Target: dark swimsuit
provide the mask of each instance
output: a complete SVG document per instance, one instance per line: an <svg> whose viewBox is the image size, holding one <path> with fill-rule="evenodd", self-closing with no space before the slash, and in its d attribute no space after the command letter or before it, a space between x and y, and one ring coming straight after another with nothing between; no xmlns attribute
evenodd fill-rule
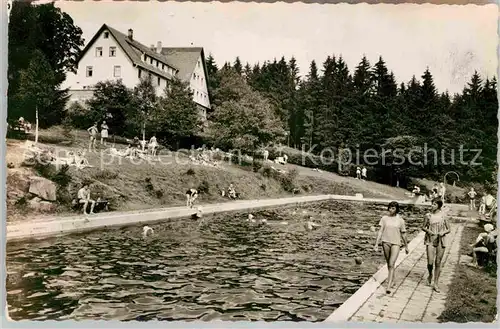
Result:
<svg viewBox="0 0 500 329"><path fill-rule="evenodd" d="M198 194L198 191L194 189L189 189L188 191L187 189L186 195L190 195L188 196L192 197L197 194Z"/></svg>

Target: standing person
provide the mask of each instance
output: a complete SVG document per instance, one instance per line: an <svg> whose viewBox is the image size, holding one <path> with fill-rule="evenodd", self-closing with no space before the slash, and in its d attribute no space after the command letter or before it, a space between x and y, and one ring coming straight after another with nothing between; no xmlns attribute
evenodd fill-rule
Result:
<svg viewBox="0 0 500 329"><path fill-rule="evenodd" d="M445 202L446 188L444 183L442 181L440 184L440 188L439 193L441 197L441 199L444 205Z"/></svg>
<svg viewBox="0 0 500 329"><path fill-rule="evenodd" d="M363 167L362 170L362 179L367 180L367 171L366 167Z"/></svg>
<svg viewBox="0 0 500 329"><path fill-rule="evenodd" d="M357 167L356 172L356 179L361 179L361 171L360 167Z"/></svg>
<svg viewBox="0 0 500 329"><path fill-rule="evenodd" d="M103 123L101 125L101 145L102 145L106 146L106 142L108 138L108 130L109 128L105 121L103 121Z"/></svg>
<svg viewBox="0 0 500 329"><path fill-rule="evenodd" d="M469 199L470 199L469 210L475 210L476 208L475 202L475 198L477 194L472 186L470 190L468 193Z"/></svg>
<svg viewBox="0 0 500 329"><path fill-rule="evenodd" d="M389 214L382 217L379 223L380 227L374 248L375 251L378 251L378 246L381 241L382 243L382 247L388 270L388 277L386 293L390 294L394 283L395 263L398 257L402 241L405 248L405 252L409 254L408 246L405 233L406 233L406 229L404 219L399 214L399 204L394 201L389 203L388 208Z"/></svg>
<svg viewBox="0 0 500 329"><path fill-rule="evenodd" d="M150 150L152 156L155 156L156 154L156 149L158 145L157 143L157 139L155 135L153 135L150 140L148 146L148 147Z"/></svg>
<svg viewBox="0 0 500 329"><path fill-rule="evenodd" d="M427 266L429 275L428 278L429 287L432 283L433 271L434 268L434 281L433 290L439 293L438 283L441 271L442 260L446 246L446 236L450 231L449 225L442 208L443 204L442 200L438 199L433 201L432 206L432 212L425 215L424 224L422 230L426 233L424 241L427 251L427 256L428 264Z"/></svg>
<svg viewBox="0 0 500 329"><path fill-rule="evenodd" d="M97 135L98 134L97 121L94 125L87 129L90 135L89 152L93 151L92 150L93 148L94 152L96 150L95 147Z"/></svg>
<svg viewBox="0 0 500 329"><path fill-rule="evenodd" d="M264 149L263 154L264 162L267 162L268 161L269 151L266 149Z"/></svg>
<svg viewBox="0 0 500 329"><path fill-rule="evenodd" d="M192 208L194 204L194 201L197 199L198 195L198 190L193 188L190 188L190 189L186 191L186 197L187 201L186 206L190 208Z"/></svg>

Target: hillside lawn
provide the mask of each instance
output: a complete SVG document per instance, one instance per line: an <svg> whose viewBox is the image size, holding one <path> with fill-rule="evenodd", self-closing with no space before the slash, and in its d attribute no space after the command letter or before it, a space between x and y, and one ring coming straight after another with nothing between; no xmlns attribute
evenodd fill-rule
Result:
<svg viewBox="0 0 500 329"><path fill-rule="evenodd" d="M112 161L109 155L101 156L99 150L104 150L97 142L98 152L84 154L93 168L77 169L71 166L68 173L71 177L70 190L71 198L75 198L77 190L81 187L82 182L86 181L91 183L92 198L96 198L96 192L110 201L111 210L135 210L159 207L180 206L185 204L185 190L198 187L203 183L209 191L200 195L198 203L212 203L230 201L220 195L219 189L226 189L232 182L243 199L264 199L290 196L279 181L252 170L252 166L242 166L224 161L220 168L191 164L186 154L163 149L159 151L160 162L134 162L127 158L116 158ZM298 174L294 184L300 189L300 194L331 194L352 195L360 192L366 197L375 197L389 199L407 199L406 190L369 181L364 181L324 171L318 171L292 164L282 165L269 163L276 168L283 169L288 172L295 169ZM44 214L34 213L27 208L19 206L18 200L26 195L29 185L28 177L36 174L33 168L22 165L25 140L7 139L7 218L8 222L44 216ZM74 130L69 133L61 127L53 127L46 130L41 130L39 136L40 147L53 147L62 157L66 151L84 150L88 148L88 135L86 131ZM68 199L57 207L57 212L61 215L75 214L68 206ZM119 150L125 148L125 138L115 138L115 147ZM465 190L457 188L461 195ZM34 139L33 135L27 135L30 140ZM288 148L289 152L298 152Z"/></svg>

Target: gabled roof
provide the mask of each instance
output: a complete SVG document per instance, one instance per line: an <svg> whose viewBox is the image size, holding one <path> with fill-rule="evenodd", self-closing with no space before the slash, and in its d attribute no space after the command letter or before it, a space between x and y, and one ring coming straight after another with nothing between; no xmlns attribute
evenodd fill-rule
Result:
<svg viewBox="0 0 500 329"><path fill-rule="evenodd" d="M178 77L182 80L186 81L190 81L191 76L194 70L202 52L203 48L199 47L162 47L161 54L168 58L169 61L179 70Z"/></svg>
<svg viewBox="0 0 500 329"><path fill-rule="evenodd" d="M101 34L104 30L108 30L113 37L134 65L139 66L143 68L167 79L171 79L175 76L167 72L163 71L156 67L143 61L141 57L144 53L153 58L175 69L178 69L169 62L165 57L135 40L131 40L126 35L115 29L105 24L103 24L84 49L81 54L82 57Z"/></svg>

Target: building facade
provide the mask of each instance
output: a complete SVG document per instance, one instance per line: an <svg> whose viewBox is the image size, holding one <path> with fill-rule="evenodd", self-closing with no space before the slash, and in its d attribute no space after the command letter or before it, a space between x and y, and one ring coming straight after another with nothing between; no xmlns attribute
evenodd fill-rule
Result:
<svg viewBox="0 0 500 329"><path fill-rule="evenodd" d="M177 78L188 83L193 93L193 100L197 105L202 116L206 119L206 112L211 109L208 91L207 72L203 47L188 47L182 48L162 47L162 43L158 41L157 45L146 46L134 39L133 30L129 29L127 35L105 24L104 24L92 38L82 52L78 65L76 73L68 73L63 87L70 89L70 103L74 101L81 102L91 98L93 94L93 86L99 82L108 80L113 81L121 79L124 85L129 88L133 88L147 75L151 76L157 95L161 95L173 79Z"/></svg>

